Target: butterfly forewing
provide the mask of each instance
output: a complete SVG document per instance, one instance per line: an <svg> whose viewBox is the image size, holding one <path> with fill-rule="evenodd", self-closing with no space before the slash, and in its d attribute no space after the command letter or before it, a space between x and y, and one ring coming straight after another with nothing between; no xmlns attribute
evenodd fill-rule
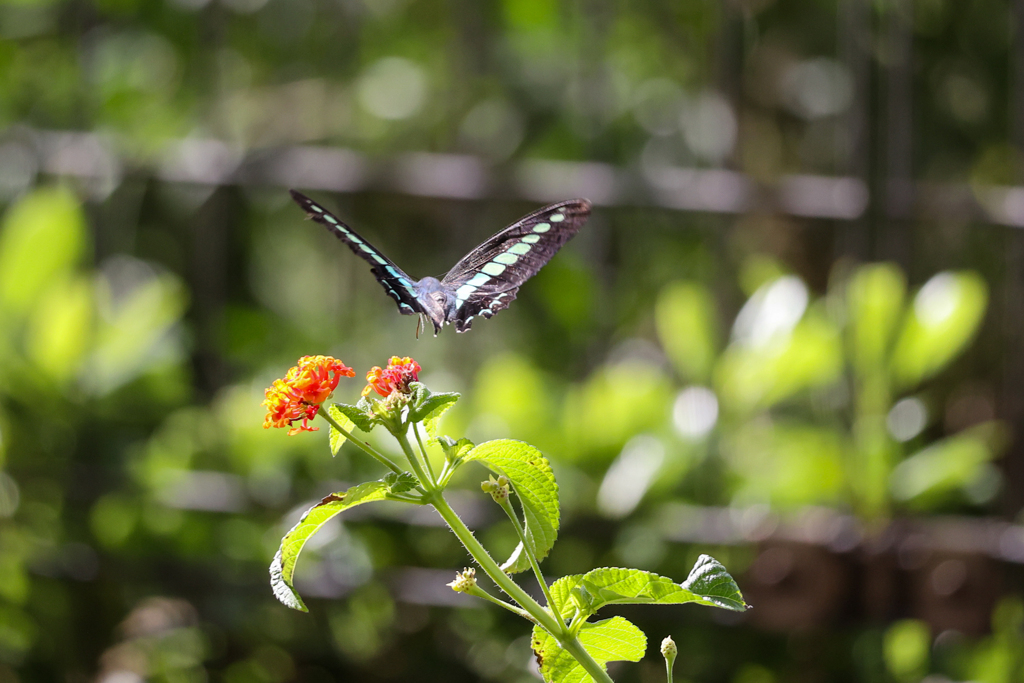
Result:
<svg viewBox="0 0 1024 683"><path fill-rule="evenodd" d="M489 318L497 311L506 308L515 297L520 285L539 271L569 239L575 235L589 216L591 204L585 200L576 199L545 207L525 217L491 237L456 264L441 282L456 294L456 311L453 320L459 333L469 329L472 319L479 315Z"/></svg>
<svg viewBox="0 0 1024 683"><path fill-rule="evenodd" d="M292 190L291 195L308 216L322 225L343 242L358 256L370 263L374 275L390 297L395 300L401 313L409 315L425 312L417 299L413 280L388 258L331 213L315 202L297 191Z"/></svg>

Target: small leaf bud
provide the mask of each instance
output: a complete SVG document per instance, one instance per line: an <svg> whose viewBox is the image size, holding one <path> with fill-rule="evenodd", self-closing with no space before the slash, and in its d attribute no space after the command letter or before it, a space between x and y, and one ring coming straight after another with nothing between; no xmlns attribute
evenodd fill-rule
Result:
<svg viewBox="0 0 1024 683"><path fill-rule="evenodd" d="M450 586L455 592L466 593L476 586L475 572L475 568L465 568L462 573L457 573L456 580L445 585Z"/></svg>

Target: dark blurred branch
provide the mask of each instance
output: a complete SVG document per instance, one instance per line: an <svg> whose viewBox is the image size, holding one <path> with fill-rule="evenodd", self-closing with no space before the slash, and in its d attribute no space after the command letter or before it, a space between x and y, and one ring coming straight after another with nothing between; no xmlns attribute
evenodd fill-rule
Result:
<svg viewBox="0 0 1024 683"><path fill-rule="evenodd" d="M651 206L668 209L721 213L765 212L821 219L856 220L863 216L871 198L864 180L848 176L788 175L771 184L760 184L744 174L726 170L663 166L644 169L622 168L603 163L531 160L495 167L480 157L450 154L410 153L383 160L373 160L353 150L315 146L293 146L245 153L217 140L186 139L169 145L160 162L137 170L164 182L214 186L229 185L270 186L346 193L380 191L448 199L514 198L546 203L580 195L601 206ZM118 186L131 162L116 155L114 143L100 134L18 130L8 132L6 143L0 146L0 164L10 152L34 154L40 173L79 179L88 191L104 196ZM981 186L916 182L906 184L911 216L924 220L966 220L1024 228L1024 187Z"/></svg>

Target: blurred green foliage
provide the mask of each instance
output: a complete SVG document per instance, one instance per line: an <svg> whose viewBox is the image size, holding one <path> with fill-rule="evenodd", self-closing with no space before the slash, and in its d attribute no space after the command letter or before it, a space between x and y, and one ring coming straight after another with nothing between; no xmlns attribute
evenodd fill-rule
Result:
<svg viewBox="0 0 1024 683"><path fill-rule="evenodd" d="M916 180L983 185L1021 182L1012 6L1006 2L933 0L906 4L796 1L595 3L324 0L8 0L0 9L0 196L5 209L0 229L0 681L97 680L528 680L529 647L511 622L484 610L428 606L405 599L394 583L408 567L460 568L466 556L446 531L375 518L338 525L304 559L317 615L290 615L267 591L265 570L281 534L310 499L380 473L343 450L332 462L313 440L270 435L260 428L262 387L305 353L333 353L361 371L392 354L417 356L431 385L468 395L445 421L475 438L518 437L540 446L557 468L567 525L545 568L556 575L627 562L673 576L692 563L695 550L667 539L659 513L665 503L763 506L794 514L805 504L828 505L877 521L891 516L995 513L1002 479L996 462L1011 438L995 397L1009 368L1016 299L1013 233L952 218L926 223L885 219L879 197L857 224L779 216L719 216L618 207L598 212L583 233L525 288L512 308L464 335L417 342L362 266L302 220L281 189L199 187L156 181L172 140L222 139L230 153L291 144L338 145L378 158L409 151L470 153L496 166L531 158L610 162L646 175L666 167L725 167L771 186L788 173L856 174L868 166L870 188L892 142L889 92L906 94L913 142L900 160ZM672 633L683 652L675 675L693 681L914 680L925 671L955 679L1005 683L1021 679L1021 602L1011 595L995 610L991 636L931 635L930 654L918 621L784 637L677 615L646 627ZM451 202L364 191L328 202L412 274L439 274L493 229L533 207L494 201ZM100 181L55 182L34 151L48 145L34 130L95 132L116 155ZM905 85L892 77L901 35L909 42L913 67ZM901 261L854 267L836 258L849 253ZM725 547L716 556L738 569L750 551Z"/></svg>

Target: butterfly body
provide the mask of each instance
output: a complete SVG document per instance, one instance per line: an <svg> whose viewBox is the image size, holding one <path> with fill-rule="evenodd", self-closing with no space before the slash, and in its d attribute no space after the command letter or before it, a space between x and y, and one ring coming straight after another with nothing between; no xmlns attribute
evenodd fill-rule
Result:
<svg viewBox="0 0 1024 683"><path fill-rule="evenodd" d="M445 324L454 324L458 333L467 331L475 317L489 318L514 300L520 286L550 260L565 243L574 236L589 216L590 203L583 199L572 200L549 206L534 212L495 234L463 258L440 280L430 276L415 281L383 254L316 202L293 190L291 195L312 219L320 223L349 246L354 253L372 265L371 270L388 295L395 300L401 314L426 316L433 324L435 336Z"/></svg>

